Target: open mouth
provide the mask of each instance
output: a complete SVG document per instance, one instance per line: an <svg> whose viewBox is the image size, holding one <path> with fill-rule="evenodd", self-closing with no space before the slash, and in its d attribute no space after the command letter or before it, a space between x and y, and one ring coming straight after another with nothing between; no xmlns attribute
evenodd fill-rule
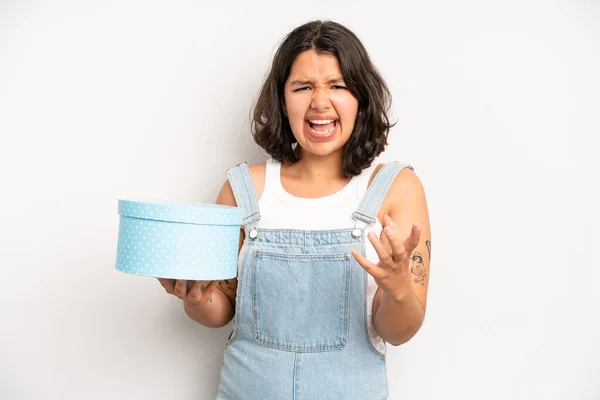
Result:
<svg viewBox="0 0 600 400"><path fill-rule="evenodd" d="M338 120L321 120L317 121L315 120L311 120L307 122L309 135L316 139L321 140L326 139L333 136L338 125Z"/></svg>

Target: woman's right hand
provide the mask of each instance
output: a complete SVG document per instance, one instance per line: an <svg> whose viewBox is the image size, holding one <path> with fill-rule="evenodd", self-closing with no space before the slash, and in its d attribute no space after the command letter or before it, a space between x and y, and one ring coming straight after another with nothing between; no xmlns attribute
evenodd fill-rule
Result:
<svg viewBox="0 0 600 400"><path fill-rule="evenodd" d="M165 290L166 292L179 298L188 306L200 306L212 301L212 295L218 283L216 280L212 281L208 280L196 281L180 280L161 278L157 278Z"/></svg>

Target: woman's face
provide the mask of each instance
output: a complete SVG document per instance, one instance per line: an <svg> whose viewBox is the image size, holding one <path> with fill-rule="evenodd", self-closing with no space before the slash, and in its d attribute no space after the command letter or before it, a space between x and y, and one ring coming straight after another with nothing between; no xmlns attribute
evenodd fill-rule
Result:
<svg viewBox="0 0 600 400"><path fill-rule="evenodd" d="M299 54L294 61L284 89L284 112L289 120L292 132L303 152L307 152L322 156L337 153L341 153L353 130L358 110L358 101L351 93L344 82L342 73L337 58L333 55L308 50Z"/></svg>

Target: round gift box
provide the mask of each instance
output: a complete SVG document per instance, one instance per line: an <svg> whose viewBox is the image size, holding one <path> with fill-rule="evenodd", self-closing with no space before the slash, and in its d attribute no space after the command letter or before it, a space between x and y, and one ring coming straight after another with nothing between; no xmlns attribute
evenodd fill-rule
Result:
<svg viewBox="0 0 600 400"><path fill-rule="evenodd" d="M237 268L240 228L243 220L243 212L241 208L214 204L194 203L183 203L160 201L137 201L120 199L118 203L118 213L120 217L117 251L116 269L131 274L154 277L193 280L221 280L237 277Z"/></svg>

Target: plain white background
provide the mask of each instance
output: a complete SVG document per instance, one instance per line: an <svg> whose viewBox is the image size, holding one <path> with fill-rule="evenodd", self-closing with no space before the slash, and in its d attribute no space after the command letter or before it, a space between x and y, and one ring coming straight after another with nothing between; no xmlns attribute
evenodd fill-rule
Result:
<svg viewBox="0 0 600 400"><path fill-rule="evenodd" d="M559 399L600 400L599 255L598 136L600 132L600 7L596 1L452 1L348 2L316 1L202 5L192 1L0 1L0 174L1 184L0 399L212 399L216 390L224 342L232 326L210 330L186 318L179 300L166 294L155 279L127 275L114 270L118 226L117 199L128 197L213 202L225 178L226 169L244 160L254 164L267 158L253 143L249 129L249 111L280 39L298 24L327 17L349 26L361 39L392 90L394 127L383 161L396 159L413 164L426 188L433 230L433 256L427 317L419 334L403 347L389 347L388 368L391 399Z"/></svg>

